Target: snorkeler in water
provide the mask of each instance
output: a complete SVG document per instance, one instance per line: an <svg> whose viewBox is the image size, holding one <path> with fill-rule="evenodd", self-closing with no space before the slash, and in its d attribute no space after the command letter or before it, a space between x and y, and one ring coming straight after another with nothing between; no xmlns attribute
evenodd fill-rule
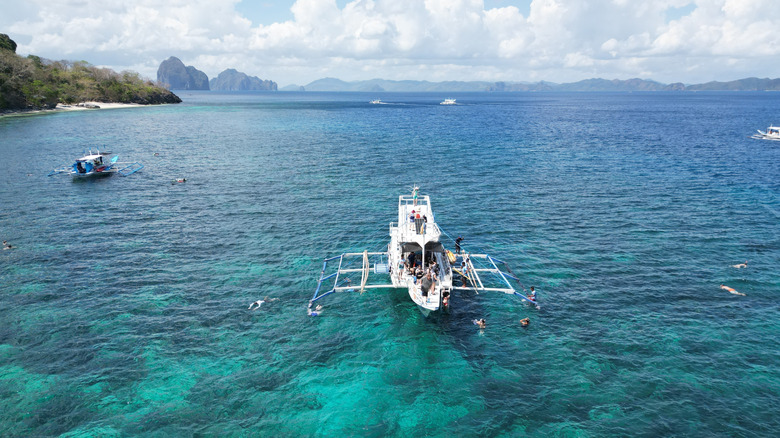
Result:
<svg viewBox="0 0 780 438"><path fill-rule="evenodd" d="M317 305L313 311L311 308L311 303L307 309L307 314L310 316L319 316L322 312L323 306L321 305Z"/></svg>
<svg viewBox="0 0 780 438"><path fill-rule="evenodd" d="M267 296L262 299L263 300L258 300L250 304L249 308L247 309L251 310L255 310L259 309L262 305L264 303L270 302L278 300L278 298L270 298Z"/></svg>

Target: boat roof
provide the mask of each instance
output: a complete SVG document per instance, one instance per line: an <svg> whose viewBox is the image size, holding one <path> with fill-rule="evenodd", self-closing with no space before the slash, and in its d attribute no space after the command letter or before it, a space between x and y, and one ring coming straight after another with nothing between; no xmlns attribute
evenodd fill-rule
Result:
<svg viewBox="0 0 780 438"><path fill-rule="evenodd" d="M77 161L81 161L90 160L103 156L109 156L113 154L110 152L95 152L83 156L77 159Z"/></svg>

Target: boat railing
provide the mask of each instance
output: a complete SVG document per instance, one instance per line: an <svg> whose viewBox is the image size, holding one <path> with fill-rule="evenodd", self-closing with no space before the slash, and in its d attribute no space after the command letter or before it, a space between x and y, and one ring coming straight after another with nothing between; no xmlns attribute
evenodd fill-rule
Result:
<svg viewBox="0 0 780 438"><path fill-rule="evenodd" d="M416 204L415 203L413 196L401 196L399 199L399 206L410 205L422 205L427 206L428 202L427 196L421 196L417 198Z"/></svg>

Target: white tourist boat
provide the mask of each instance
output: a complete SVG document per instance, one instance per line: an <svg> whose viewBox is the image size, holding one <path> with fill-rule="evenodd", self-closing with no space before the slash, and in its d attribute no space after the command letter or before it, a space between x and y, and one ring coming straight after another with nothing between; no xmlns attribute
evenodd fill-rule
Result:
<svg viewBox="0 0 780 438"><path fill-rule="evenodd" d="M371 104L380 104L384 103L380 100L382 99L376 98L378 99L374 99L369 102Z"/></svg>
<svg viewBox="0 0 780 438"><path fill-rule="evenodd" d="M70 165L65 165L51 171L48 176L59 174L68 174L76 178L86 178L111 175L117 173L123 176L127 176L140 170L145 166L137 162L131 163L122 163L118 162L118 154L111 157L113 153L107 152L93 152L90 150L81 157L77 159Z"/></svg>
<svg viewBox="0 0 780 438"><path fill-rule="evenodd" d="M456 105L456 99L448 98L444 99L440 104L441 105Z"/></svg>
<svg viewBox="0 0 780 438"><path fill-rule="evenodd" d="M389 226L390 241L386 251L376 252L365 251L345 253L325 260L315 293L309 304L310 314L312 305L321 298L335 292L363 292L370 289L402 288L407 290L410 297L425 315L447 308L452 292L461 290L502 292L519 296L537 306L536 299L516 291L509 280L519 281L504 262L485 254L476 254L462 251L459 239L454 241L456 252L445 249L442 240L446 235L436 223L429 195L419 195L419 189L414 187L411 195L399 196L397 222L391 222ZM416 266L423 271L430 270L432 285L418 276Z"/></svg>
<svg viewBox="0 0 780 438"><path fill-rule="evenodd" d="M780 127L769 126L766 131L757 130L759 134L755 134L751 137L757 139L776 140L780 140Z"/></svg>

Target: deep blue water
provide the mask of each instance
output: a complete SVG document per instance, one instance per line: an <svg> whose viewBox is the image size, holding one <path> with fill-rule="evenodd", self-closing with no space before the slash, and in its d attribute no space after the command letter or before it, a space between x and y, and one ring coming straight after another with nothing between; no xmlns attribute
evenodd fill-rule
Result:
<svg viewBox="0 0 780 438"><path fill-rule="evenodd" d="M0 254L0 436L11 436L473 436L777 436L780 423L780 143L748 139L754 131L780 121L780 98L774 93L497 94L181 93L181 105L0 117L0 237L18 247ZM541 311L504 294L456 294L449 314L425 319L401 289L329 296L320 318L305 314L324 258L347 250L380 249L387 241L387 224L396 218L397 197L416 184L431 197L438 222L448 233L464 235L466 250L486 250L509 263L524 284L539 289ZM88 181L45 175L96 145L146 166L139 174ZM246 306L265 296L280 298L253 312ZM485 317L489 325L482 334L469 321ZM459 99L456 106L437 105L445 96ZM737 297L718 287L723 283L745 294ZM532 321L525 330L517 322L526 316ZM388 105L368 105L377 96ZM746 270L730 267L748 260Z"/></svg>

